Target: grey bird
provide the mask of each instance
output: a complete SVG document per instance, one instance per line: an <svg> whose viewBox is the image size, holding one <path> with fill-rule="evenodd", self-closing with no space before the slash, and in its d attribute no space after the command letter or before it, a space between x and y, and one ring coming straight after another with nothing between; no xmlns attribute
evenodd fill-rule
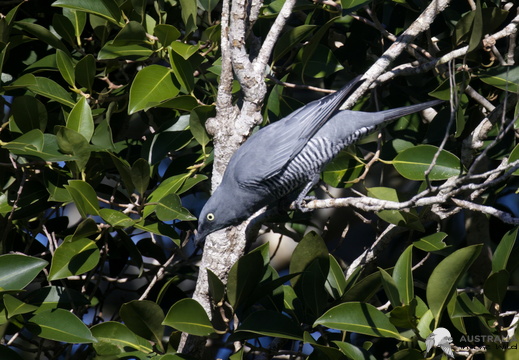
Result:
<svg viewBox="0 0 519 360"><path fill-rule="evenodd" d="M434 330L426 339L426 356L434 347L438 347L442 350L444 354L451 358L455 358L452 350L450 344L453 340L450 333L447 329L441 327Z"/></svg>
<svg viewBox="0 0 519 360"><path fill-rule="evenodd" d="M242 222L266 205L274 205L280 200L298 194L296 201L300 208L305 196L318 181L322 170L342 149L370 132L383 123L440 104L443 100L435 100L405 107L377 112L343 111L338 110L343 101L352 91L359 81L358 77L334 93L312 102L295 111L286 117L263 128L252 135L232 156L225 171L221 182L201 211L195 243L202 241L210 233Z"/></svg>

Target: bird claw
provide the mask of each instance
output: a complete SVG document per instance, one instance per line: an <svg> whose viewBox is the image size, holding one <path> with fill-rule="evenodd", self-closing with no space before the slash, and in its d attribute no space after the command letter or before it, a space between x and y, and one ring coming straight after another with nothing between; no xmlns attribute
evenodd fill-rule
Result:
<svg viewBox="0 0 519 360"><path fill-rule="evenodd" d="M307 207L306 206L307 203L309 202L318 199L314 196L306 196L301 199L297 199L294 203L296 209L304 213L309 212L314 210Z"/></svg>

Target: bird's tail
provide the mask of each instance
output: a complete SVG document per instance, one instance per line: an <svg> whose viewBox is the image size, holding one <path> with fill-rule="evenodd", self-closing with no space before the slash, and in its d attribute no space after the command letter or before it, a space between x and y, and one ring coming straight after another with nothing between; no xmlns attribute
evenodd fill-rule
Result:
<svg viewBox="0 0 519 360"><path fill-rule="evenodd" d="M382 111L378 113L384 117L384 121L388 121L396 119L410 114L415 113L434 106L444 102L444 100L434 100L423 103L412 105L404 107L393 109Z"/></svg>

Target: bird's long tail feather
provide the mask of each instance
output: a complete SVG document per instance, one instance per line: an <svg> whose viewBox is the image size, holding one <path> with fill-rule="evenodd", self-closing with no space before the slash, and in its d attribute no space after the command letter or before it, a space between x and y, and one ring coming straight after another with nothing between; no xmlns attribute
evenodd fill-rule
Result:
<svg viewBox="0 0 519 360"><path fill-rule="evenodd" d="M382 111L378 113L383 116L385 121L396 119L414 113L421 111L439 104L445 102L442 100L434 100L423 103L412 105L404 107L393 109Z"/></svg>

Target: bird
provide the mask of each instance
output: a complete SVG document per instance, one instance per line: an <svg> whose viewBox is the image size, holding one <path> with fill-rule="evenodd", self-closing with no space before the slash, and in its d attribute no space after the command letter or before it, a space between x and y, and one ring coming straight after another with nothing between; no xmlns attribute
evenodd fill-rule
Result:
<svg viewBox="0 0 519 360"><path fill-rule="evenodd" d="M340 151L384 123L425 109L440 104L443 100L434 100L410 106L377 112L368 112L339 110L340 105L363 80L358 76L336 92L309 103L293 112L287 116L260 129L247 139L232 156L225 171L221 182L201 210L194 242L199 244L212 232L234 225L238 225L265 206L279 204L279 200L295 198L296 208L301 209L306 195L319 180L321 171Z"/></svg>
<svg viewBox="0 0 519 360"><path fill-rule="evenodd" d="M443 327L439 327L432 332L426 339L426 356L430 352L433 347L440 347L443 352L449 357L454 358L454 355L452 350L450 344L453 340L449 331Z"/></svg>

